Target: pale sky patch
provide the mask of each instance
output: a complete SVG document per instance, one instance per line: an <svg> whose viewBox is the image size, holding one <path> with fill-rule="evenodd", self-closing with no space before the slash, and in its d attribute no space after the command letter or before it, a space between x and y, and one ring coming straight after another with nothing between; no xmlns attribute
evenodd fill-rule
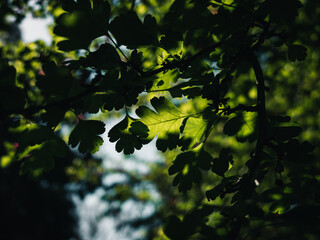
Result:
<svg viewBox="0 0 320 240"><path fill-rule="evenodd" d="M33 42L39 40L43 40L46 44L51 44L52 38L49 33L49 31L48 27L53 21L50 17L44 18L33 18L31 14L27 14L25 19L24 19L20 25L21 32L22 36L22 40L27 43Z"/></svg>

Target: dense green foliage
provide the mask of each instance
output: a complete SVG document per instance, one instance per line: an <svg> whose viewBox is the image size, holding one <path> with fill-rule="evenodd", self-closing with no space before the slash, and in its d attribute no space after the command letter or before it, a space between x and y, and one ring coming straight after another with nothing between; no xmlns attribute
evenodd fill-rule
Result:
<svg viewBox="0 0 320 240"><path fill-rule="evenodd" d="M135 176L128 186L115 186L115 199L140 198L129 187L140 181L152 180L162 196L163 205L150 218L135 222L132 226L149 225L147 239L319 239L320 183L319 149L315 148L320 142L318 105L320 101L319 87L320 28L318 0L231 0L121 1L91 0L38 2L42 7L33 13L41 16L48 10L56 20L52 31L54 42L51 47L39 42L28 44L8 41L7 37L1 39L0 79L1 165L4 171L13 165L19 165L19 174L37 180L45 178L55 167L57 161L62 161L71 155L69 145L90 159L103 143L102 135L105 131L105 123L112 117L122 116L118 123L108 131L109 141L115 142L115 150L130 155L156 138L156 146L167 158L165 166L156 166L146 178ZM15 17L10 24L18 23L23 17L13 11L18 7L27 9L25 1L0 4L3 14L0 31L8 32L7 14ZM60 129L64 126L72 127L67 135Z"/></svg>

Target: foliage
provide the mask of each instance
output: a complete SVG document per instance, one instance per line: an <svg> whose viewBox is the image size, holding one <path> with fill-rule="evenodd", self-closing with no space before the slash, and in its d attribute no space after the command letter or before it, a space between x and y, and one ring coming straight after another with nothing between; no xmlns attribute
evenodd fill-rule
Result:
<svg viewBox="0 0 320 240"><path fill-rule="evenodd" d="M10 46L1 45L2 56L0 64L1 152L1 166L20 163L20 173L36 179L53 168L56 157L64 157L67 152L67 144L83 153L96 153L103 142L100 136L105 130L104 123L96 118L88 119L88 113L112 114L121 109L125 117L108 132L109 140L116 143L116 151L129 155L156 137L156 148L172 158L167 174L155 169L153 179L166 200L157 218L168 218L161 231L150 232L154 238L167 236L171 239L272 239L317 239L319 219L319 152L307 139L319 144L319 118L315 117L319 94L312 89L314 83L318 87L319 46L316 11L319 7L314 0L276 0L158 1L137 1L70 0L66 1L52 1L51 12L55 16L54 37L57 48L41 46L40 56L23 60L22 67L17 58L17 53L10 53ZM75 126L66 140L62 140L58 129L64 124ZM126 199L135 193L120 188L119 198ZM169 175L174 175L173 182L180 193L167 186ZM296 120L300 120L310 135L305 134ZM303 98L310 90L312 99L308 101ZM307 39L306 26L314 40ZM173 200L172 216L167 216ZM162 8L162 12L157 12L156 7ZM35 52L24 46L31 54Z"/></svg>

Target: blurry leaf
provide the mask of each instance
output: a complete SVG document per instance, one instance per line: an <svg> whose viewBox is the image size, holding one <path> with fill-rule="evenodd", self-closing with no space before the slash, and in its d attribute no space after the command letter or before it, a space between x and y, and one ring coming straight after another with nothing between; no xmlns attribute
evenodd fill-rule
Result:
<svg viewBox="0 0 320 240"><path fill-rule="evenodd" d="M66 145L60 138L56 137L51 139L52 140L47 141L42 144L37 148L32 149L24 159L20 169L20 174L25 175L23 174L28 174L29 178L37 179L42 176L43 172L47 172L54 168L54 156L59 157L64 157L68 150Z"/></svg>
<svg viewBox="0 0 320 240"><path fill-rule="evenodd" d="M208 200L208 201L213 200L215 200L222 192L217 189L218 188L214 188L210 190L209 189L206 193L206 196Z"/></svg>
<svg viewBox="0 0 320 240"><path fill-rule="evenodd" d="M107 0L93 0L91 5L91 0L81 0L76 3L71 3L64 8L68 11L68 13L64 13L59 16L56 21L56 25L53 31L56 34L67 38L67 40L60 41L58 44L59 49L65 51L70 51L78 49L88 49L89 46L92 40L96 38L106 34L110 15L110 6Z"/></svg>
<svg viewBox="0 0 320 240"><path fill-rule="evenodd" d="M75 81L72 76L67 69L67 68L57 66L54 62L50 62L48 63L43 65L43 70L45 74L46 75L39 75L37 78L37 86L47 94L50 96L60 96L64 97L68 96L72 89L73 86L74 88Z"/></svg>
<svg viewBox="0 0 320 240"><path fill-rule="evenodd" d="M16 154L16 158L23 161L20 170L21 175L28 174L32 178L36 179L42 176L43 172L47 172L53 168L54 164L54 157L63 157L67 154L68 149L64 141L62 141L59 137L55 136L52 130L46 127L40 126L33 126L23 132L20 138L19 145Z"/></svg>
<svg viewBox="0 0 320 240"><path fill-rule="evenodd" d="M177 217L173 215L171 215L166 221L164 225L164 233L169 237L172 239L182 239L182 237L184 234L184 228L183 228L181 220Z"/></svg>
<svg viewBox="0 0 320 240"><path fill-rule="evenodd" d="M304 142L300 144L299 140L295 139L291 139L284 145L287 153L285 160L298 164L307 164L314 160L314 155L311 153L314 149L313 145L312 145L308 142Z"/></svg>
<svg viewBox="0 0 320 240"><path fill-rule="evenodd" d="M299 61L304 61L307 56L307 50L304 46L300 45L290 45L288 48L288 57L290 61L295 62L296 60Z"/></svg>
<svg viewBox="0 0 320 240"><path fill-rule="evenodd" d="M113 19L110 25L110 30L115 37L118 42L123 45L131 49L146 45L158 45L157 34L157 24L155 18L150 15L145 16L144 23L142 23L136 13L132 11L120 15Z"/></svg>
<svg viewBox="0 0 320 240"><path fill-rule="evenodd" d="M297 126L283 126L279 127L275 127L273 130L274 132L273 136L273 139L279 142L284 142L298 136L301 132L301 127Z"/></svg>
<svg viewBox="0 0 320 240"><path fill-rule="evenodd" d="M103 140L99 135L105 132L105 125L103 122L94 120L80 120L76 127L74 128L69 137L69 141L68 144L72 146L70 147L76 147L79 143L79 150L81 153L85 153L89 151L90 153L94 153L98 151L100 146L103 144Z"/></svg>
<svg viewBox="0 0 320 240"><path fill-rule="evenodd" d="M53 132L50 128L42 126L32 125L30 127L23 131L20 137L19 141L19 145L17 153L19 153L21 148L22 149L23 149L29 146L32 146L40 144L48 140L53 138L55 136Z"/></svg>
<svg viewBox="0 0 320 240"><path fill-rule="evenodd" d="M0 112L0 116L6 111L12 112L23 109L25 105L25 92L20 88L15 85L16 81L16 70L13 66L9 66L8 62L5 60L0 58Z"/></svg>
<svg viewBox="0 0 320 240"><path fill-rule="evenodd" d="M263 3L257 12L264 16L269 15L272 22L283 24L287 24L293 22L295 18L298 14L298 8L302 7L300 0L280 0L282 1L274 0L268 0L264 2Z"/></svg>
<svg viewBox="0 0 320 240"><path fill-rule="evenodd" d="M41 118L43 122L46 122L48 127L53 128L57 126L63 119L65 115L66 110L62 108L57 106L53 106L48 108L47 108L45 113L41 114Z"/></svg>

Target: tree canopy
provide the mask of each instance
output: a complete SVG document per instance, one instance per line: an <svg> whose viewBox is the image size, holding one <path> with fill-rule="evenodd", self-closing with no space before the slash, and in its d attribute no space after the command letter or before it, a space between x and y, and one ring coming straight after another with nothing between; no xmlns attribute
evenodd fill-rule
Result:
<svg viewBox="0 0 320 240"><path fill-rule="evenodd" d="M155 139L156 148L165 156L165 164L153 167L147 177L132 177L128 185L114 186L115 197L106 196L107 200L137 198L137 194L130 185L143 181L153 181L162 197L162 206L148 219L137 219L131 226L147 225L147 239L318 239L320 210L320 150L319 114L320 90L319 80L320 34L319 3L315 0L199 0L119 1L97 0L35 1L32 7L25 1L3 1L0 5L1 18L0 25L0 137L1 175L6 176L11 168L16 170L9 173L13 179L28 178L35 185L59 172L54 181L65 184L73 178L88 183L84 189L89 190L92 183L100 185L100 175L92 176L88 173L91 163L100 171L99 161L94 156L105 140L101 136L106 130L106 123L116 118L118 122L108 132L109 141L115 143L115 150L129 156ZM53 40L51 46L39 41L27 44L20 40L15 27L29 12L39 17L51 15L55 24L51 27ZM65 172L73 166L75 159L85 165L81 176L80 170ZM7 181L1 191L1 196L11 189ZM26 235L16 239L27 239Z"/></svg>

